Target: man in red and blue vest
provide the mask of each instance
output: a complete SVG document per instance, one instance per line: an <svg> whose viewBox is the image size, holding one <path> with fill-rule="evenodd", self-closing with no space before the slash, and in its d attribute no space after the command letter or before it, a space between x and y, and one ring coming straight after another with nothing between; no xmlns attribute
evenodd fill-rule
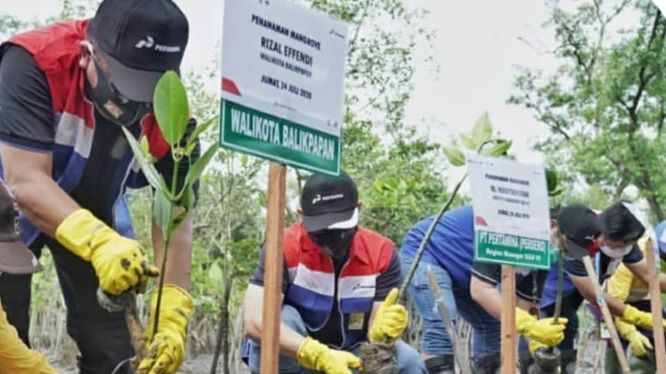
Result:
<svg viewBox="0 0 666 374"><path fill-rule="evenodd" d="M169 145L164 139L151 112L151 103L156 82L166 70L178 71L188 39L189 21L171 0L103 0L93 19L54 24L14 36L0 46L0 139L1 175L12 190L22 213L20 220L22 242L38 254L45 245L52 254L67 309L67 329L80 350L79 367L82 373L108 373L134 354L123 313L110 313L100 307L96 298L97 288L116 296L145 283L148 276L158 276L155 266L149 263L142 248L135 240L124 195L127 188L146 186L122 131L123 126L137 137L145 137L160 173L170 179L175 166L169 154ZM158 332L148 331L148 356L139 364L139 372L174 373L184 360L186 327L193 310L192 300L188 292L192 234L192 216L187 216L172 238L166 269ZM10 321L17 329L22 339L28 343L31 276L2 274L0 278L0 298ZM160 264L164 252L159 227L153 224L155 259ZM179 176L185 177L190 159L179 163ZM157 304L152 300L151 319ZM115 373L130 371L126 366Z"/></svg>
<svg viewBox="0 0 666 374"><path fill-rule="evenodd" d="M287 228L284 233L284 263L282 287L283 300L280 336L280 373L302 373L323 372L329 374L347 374L360 367L361 362L357 355L360 344L366 341L375 342L399 338L408 323L407 310L395 302L401 278L399 259L393 242L375 232L358 226L360 204L356 184L346 173L342 172L340 178L314 174L306 181L301 196L302 222ZM245 332L250 339L246 345L250 369L254 373L260 372L260 340L262 328L262 315L265 254L262 250L259 264L250 282L245 298ZM427 373L417 351L399 339L395 344L397 365L400 373Z"/></svg>

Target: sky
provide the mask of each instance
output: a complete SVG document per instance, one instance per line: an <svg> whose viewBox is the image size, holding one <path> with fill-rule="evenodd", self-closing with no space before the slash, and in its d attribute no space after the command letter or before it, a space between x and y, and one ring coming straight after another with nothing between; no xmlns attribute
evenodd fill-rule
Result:
<svg viewBox="0 0 666 374"><path fill-rule="evenodd" d="M548 129L533 118L534 113L522 107L507 104L506 100L514 92L513 81L516 74L516 66L522 65L552 73L556 63L547 52L552 49L554 30L543 25L549 15L545 0L519 0L505 1L483 0L447 1L439 0L408 0L406 4L428 10L428 15L424 18L425 27L436 32L433 51L437 66L425 64L416 65L415 88L407 112L408 121L417 124L422 132L445 144L450 142L452 136L469 130L481 113L487 110L495 129L503 136L514 141L512 150L520 162L539 163L543 161L542 155L532 150L534 144L548 135ZM176 0L190 20L190 40L183 63L185 71L209 68L219 52L224 0ZM3 11L23 18L42 17L57 14L61 0L25 0L19 1L1 0ZM211 87L217 87L217 79L211 83ZM427 51L417 49L417 55ZM448 178L453 184L457 178ZM573 0L560 0L570 4ZM666 0L657 0L663 4Z"/></svg>

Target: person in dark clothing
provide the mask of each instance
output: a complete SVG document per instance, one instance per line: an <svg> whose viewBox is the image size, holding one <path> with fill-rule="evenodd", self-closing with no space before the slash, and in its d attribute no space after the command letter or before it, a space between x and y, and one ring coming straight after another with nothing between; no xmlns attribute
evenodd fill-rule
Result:
<svg viewBox="0 0 666 374"><path fill-rule="evenodd" d="M606 209L599 215L584 205L572 205L573 209L559 217L560 238L565 255L564 263L565 279L563 290L562 315L570 320L565 331L565 338L558 347L562 353L562 372L571 372L575 371L575 360L578 353L573 349L578 327L577 311L583 300L587 300L593 309L598 309L593 283L593 279L589 277L582 260L582 256L589 255L595 265L599 284L603 284L616 270L622 262L637 278L647 282L646 277L650 273L643 255L636 243L646 230L625 202L617 202ZM604 297L611 313L626 323L645 328L652 328L651 314L640 310L606 293ZM556 273L552 270L547 279L542 297L541 309L543 316L552 316L555 308ZM666 275L661 274L659 279L662 292L666 289Z"/></svg>

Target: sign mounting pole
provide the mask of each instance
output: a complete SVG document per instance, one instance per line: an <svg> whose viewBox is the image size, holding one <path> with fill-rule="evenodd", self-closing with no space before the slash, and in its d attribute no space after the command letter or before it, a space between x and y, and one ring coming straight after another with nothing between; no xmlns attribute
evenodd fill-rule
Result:
<svg viewBox="0 0 666 374"><path fill-rule="evenodd" d="M515 310L516 306L515 277L516 271L514 267L509 265L503 265L501 278L502 286L501 332L501 374L515 374L516 370L516 349L517 335L515 329Z"/></svg>
<svg viewBox="0 0 666 374"><path fill-rule="evenodd" d="M665 339L663 329L663 322L661 294L659 279L659 272L656 263L656 257L653 240L648 240L646 244L646 254L649 269L651 271L649 288L651 303L651 307L653 322L655 356L657 373L666 373L666 356Z"/></svg>
<svg viewBox="0 0 666 374"><path fill-rule="evenodd" d="M263 317L261 343L261 374L268 374L277 373L279 366L279 344L281 317L282 271L283 267L283 235L284 223L286 166L274 163L269 165L268 201L267 212L266 245L264 283Z"/></svg>

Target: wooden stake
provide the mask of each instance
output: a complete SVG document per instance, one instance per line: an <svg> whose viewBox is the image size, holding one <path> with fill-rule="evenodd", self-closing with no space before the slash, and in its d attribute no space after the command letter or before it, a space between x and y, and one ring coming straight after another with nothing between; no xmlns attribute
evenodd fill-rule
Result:
<svg viewBox="0 0 666 374"><path fill-rule="evenodd" d="M454 358L457 363L461 373L464 374L471 374L471 371L467 360L462 357L462 351L458 331L449 313L448 309L444 303L444 299L442 291L438 284L437 279L431 268L429 268L427 272L428 281L430 289L434 296L437 309L444 323L445 329L454 348Z"/></svg>
<svg viewBox="0 0 666 374"><path fill-rule="evenodd" d="M281 294L283 267L283 240L286 179L286 166L279 164L271 163L269 169L268 198L266 235L266 250L265 259L263 313L261 344L261 374L274 374L279 372L279 342L281 318Z"/></svg>
<svg viewBox="0 0 666 374"><path fill-rule="evenodd" d="M515 290L515 267L503 264L502 269L502 298L501 321L501 374L516 374L516 344L517 338L516 334L515 321L516 295Z"/></svg>
<svg viewBox="0 0 666 374"><path fill-rule="evenodd" d="M593 284L595 294L597 298L597 303L601 310L602 315L611 335L611 340L621 367L624 373L631 373L627 362L625 353L623 349L611 314L606 303L604 294L600 287L595 269L591 259L589 255L585 255L582 259L586 269L587 273Z"/></svg>
<svg viewBox="0 0 666 374"><path fill-rule="evenodd" d="M649 285L653 323L654 343L655 354L657 373L663 374L666 373L666 347L663 326L661 291L660 287L659 278L660 273L657 269L657 261L652 240L648 239L646 246L646 255L649 269L653 272L650 275L650 285Z"/></svg>

